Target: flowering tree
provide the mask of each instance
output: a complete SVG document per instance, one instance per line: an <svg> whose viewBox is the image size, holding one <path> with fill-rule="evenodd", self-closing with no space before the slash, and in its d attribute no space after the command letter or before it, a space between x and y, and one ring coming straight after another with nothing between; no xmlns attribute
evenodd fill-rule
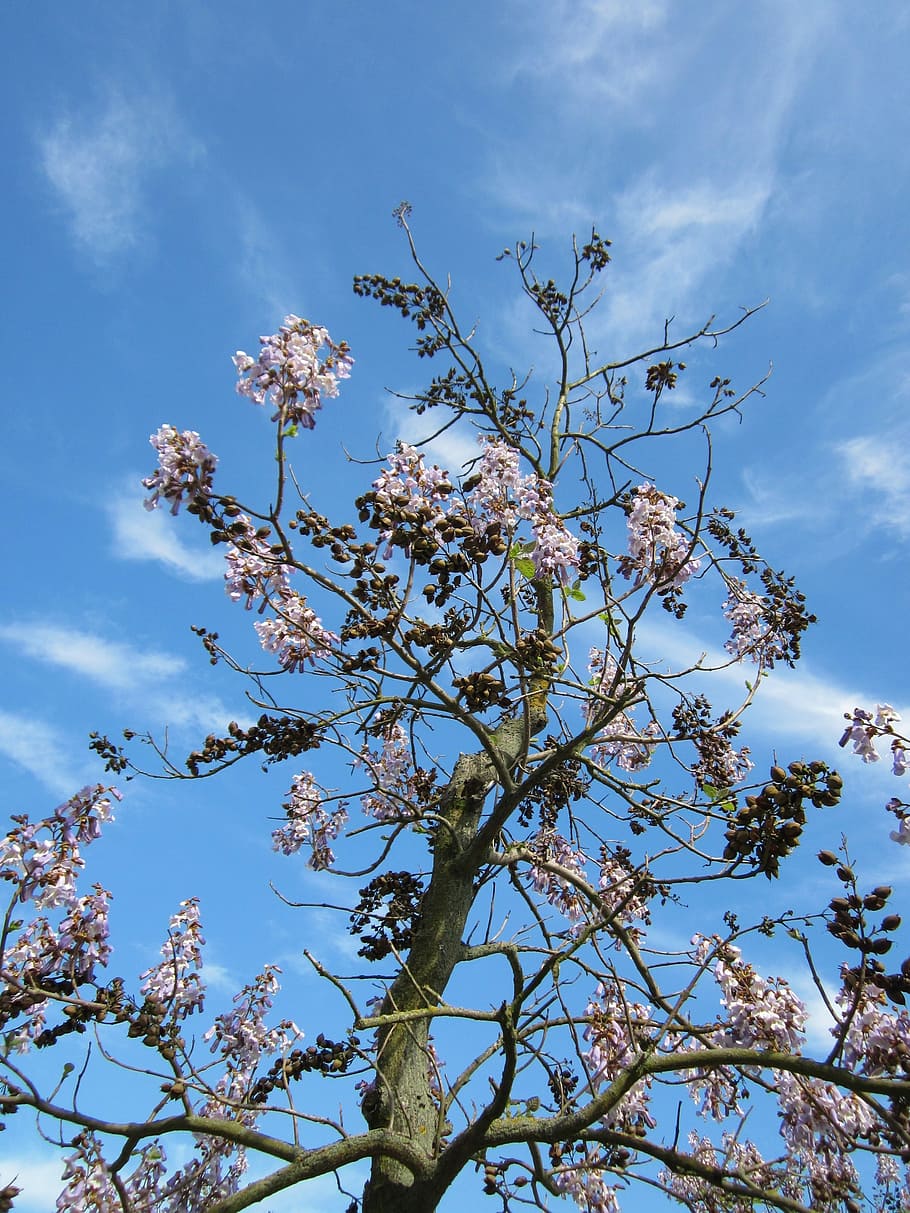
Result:
<svg viewBox="0 0 910 1213"><path fill-rule="evenodd" d="M245 676L262 713L250 727L233 723L179 763L159 750L166 775L200 779L250 757L290 771L275 850L335 879L364 963L358 979L342 979L323 956L309 959L350 1010L329 1038L296 1007L279 1008L279 970L267 962L225 1011L207 1020L201 909L191 892L170 920L159 962L134 979L112 973L105 888L81 884L86 852L112 815L113 788L86 788L42 820L15 817L0 854L7 899L2 935L0 1112L37 1112L66 1142L62 1209L234 1213L311 1179L370 1163L370 1182L349 1207L376 1213L434 1210L462 1174L508 1210L574 1200L583 1210L618 1210L639 1183L694 1211L908 1209L910 964L885 964L900 918L889 910L890 888L864 889L843 848L818 854L835 887L828 903L739 920L747 888L772 889L814 813L838 805L843 780L822 762L790 753L760 778L738 738L744 713L774 664L794 665L811 616L792 580L769 565L711 496L711 422L742 410L761 384L739 393L721 376L675 396L686 350L710 347L748 318L675 337L668 326L653 348L626 359L602 360L584 330L610 252L598 233L574 249L566 286L537 278L533 242L503 253L555 354L554 382L490 381L478 340L459 326L448 292L423 268L400 210L418 281L364 275L353 288L415 323L417 355L437 371L410 403L426 424L426 443L396 444L344 519L326 518L293 472L292 452L353 368L348 346L295 315L236 362L239 393L272 413L276 478L272 506L242 504L216 484L216 459L198 434L163 425L151 439L158 457L145 504L193 514L224 551L227 597L254 614L263 668L240 665L208 630L196 629L210 656ZM146 1114L125 1122L77 1097L86 1037L110 1060L131 1040L141 1056L131 1073L147 1090ZM776 933L830 1013L830 1041L807 1046L807 1008L788 983L749 962L749 950ZM658 647L696 602L726 630L713 655L670 668ZM668 442L700 460L689 507L639 471ZM887 735L900 773L906 756L893 709L855 712L845 736L868 761ZM464 468L441 468L430 452L451 429L477 443ZM712 673L741 664L740 700L711 706ZM62 1078L44 1084L31 1060L51 1045L67 1054ZM133 765L122 746L96 735L92 744L115 776ZM346 1118L320 1113L315 1085L330 1082ZM893 800L898 842L910 838L906 806ZM178 1138L194 1152L179 1168L167 1162ZM0 1208L13 1207L13 1181L0 1194Z"/></svg>

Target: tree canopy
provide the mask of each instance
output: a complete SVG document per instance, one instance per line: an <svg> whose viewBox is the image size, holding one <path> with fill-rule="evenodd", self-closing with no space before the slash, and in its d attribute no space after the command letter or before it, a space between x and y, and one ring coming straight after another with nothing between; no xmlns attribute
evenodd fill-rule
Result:
<svg viewBox="0 0 910 1213"><path fill-rule="evenodd" d="M541 277L533 238L500 254L548 351L548 378L526 369L494 382L483 341L457 317L450 286L423 266L404 205L397 212L416 280L366 273L353 289L413 324L422 387L406 397L424 432L364 470L362 491L345 514L314 499L305 474L307 431L324 422L353 370L352 351L319 325L292 315L252 353L235 354L239 393L271 416L275 478L269 502L241 502L220 482L216 457L199 434L164 424L151 438L158 464L144 482L148 507L192 514L224 554L226 595L250 616L264 654L257 665L231 653L210 628L194 627L211 661L236 670L258 712L178 758L156 738L92 736L112 778L140 770L136 740L153 746L156 773L182 779L224 778L239 761L287 768L288 788L274 849L335 881L335 904L359 946L355 976L313 944L305 956L347 1010L338 1023L313 1027L304 1008L282 1002L280 971L268 960L227 1009L207 1019L201 907L190 889L168 924L159 962L137 976L115 972L107 924L108 889L89 885L86 849L102 835L119 793L99 783L41 818L14 816L0 856L3 887L0 1113L38 1116L67 1158L60 1208L233 1213L321 1175L338 1174L339 1203L371 1213L441 1208L454 1183L473 1184L503 1210L554 1207L562 1197L596 1213L634 1207L642 1185L691 1210L888 1210L908 1207L908 961L892 955L899 922L889 886L868 886L853 866L837 812L844 779L809 753L752 754L740 738L749 709L775 665L793 666L813 617L793 578L770 563L712 490L712 426L746 416L765 381L739 387L710 361L755 309L680 334L669 320L648 350L604 354L592 335L611 245L595 231L572 243L563 278ZM856 709L841 740L870 761L883 740L902 775L906 748L893 708ZM79 1094L89 1062L126 1068L144 1111L130 1119ZM833 840L816 855L827 893L814 903L812 883L777 893L817 816ZM801 968L827 1014L824 1040L791 984L751 959L773 937L784 969ZM710 649L679 661L691 611L713 622ZM651 481L652 451L668 447L677 463L673 486ZM906 804L892 799L896 843L910 840ZM441 466L437 451L468 449L463 466ZM367 1188L352 1192L350 1168L369 1163ZM36 1060L49 1049L63 1057L54 1077ZM171 1166L175 1138L190 1143L189 1161ZM14 1207L12 1179L0 1207Z"/></svg>

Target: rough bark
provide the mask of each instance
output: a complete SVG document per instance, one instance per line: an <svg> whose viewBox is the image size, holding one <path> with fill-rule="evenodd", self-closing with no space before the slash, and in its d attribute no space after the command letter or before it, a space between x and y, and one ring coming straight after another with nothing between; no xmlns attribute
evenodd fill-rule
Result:
<svg viewBox="0 0 910 1213"><path fill-rule="evenodd" d="M495 764L488 753L461 754L440 803L431 877L414 928L410 952L383 1003L382 1014L437 1006L462 953L464 929L474 898L479 861L465 862L465 854L475 838L486 798L498 778ZM377 1035L378 1072L375 1090L364 1100L364 1114L371 1129L390 1129L407 1135L430 1157L437 1155L442 1131L439 1111L430 1087L427 1047L430 1017L382 1028ZM417 1184L406 1166L386 1156L374 1160L370 1182L364 1196L364 1213L414 1213L435 1208L441 1193L432 1180ZM525 717L506 720L490 737L502 764L510 769L524 752L529 736L529 719ZM530 721L531 733L543 726L540 719Z"/></svg>

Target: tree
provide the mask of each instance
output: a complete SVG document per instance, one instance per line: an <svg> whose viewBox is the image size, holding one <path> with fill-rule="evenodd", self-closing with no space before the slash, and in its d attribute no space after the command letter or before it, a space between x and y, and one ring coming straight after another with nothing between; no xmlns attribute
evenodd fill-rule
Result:
<svg viewBox="0 0 910 1213"><path fill-rule="evenodd" d="M555 356L556 377L545 391L528 374L494 386L475 335L460 328L449 293L421 263L403 206L398 212L418 281L373 274L356 278L354 292L399 312L416 326L416 355L436 372L409 403L427 427L424 444L399 443L343 520L324 517L294 472L291 455L353 367L349 348L295 315L236 363L241 394L273 411L276 480L272 504L254 508L221 491L214 456L196 433L160 427L147 505L193 514L225 552L227 595L250 611L268 664L259 670L232 658L213 631L196 629L210 657L243 676L262 715L250 727L234 723L179 763L156 745L161 773L186 780L225 772L244 759L295 767L274 848L337 878L368 983L393 970L378 1001L313 955L309 960L350 1009L347 1021L307 1041L292 1018L274 1019L280 974L268 964L203 1033L201 909L191 896L171 918L160 962L134 981L110 974L106 889L79 890L84 854L112 815L112 788L87 788L40 821L14 816L0 859L9 897L2 930L2 1113L34 1111L68 1143L61 1209L234 1211L369 1159L363 1213L436 1210L457 1177L467 1173L502 1209L541 1208L564 1195L586 1210L617 1210L637 1182L692 1210L908 1208L908 962L885 964L900 917L889 911L890 888L864 889L845 847L817 855L836 887L827 905L784 911L767 895L800 845L811 813L838 805L842 777L804 754L786 755L760 778L739 736L744 715L775 664L794 665L811 616L793 580L767 563L729 510L711 503L712 422L741 412L763 384L739 392L720 374L675 404L684 351L714 347L753 312L676 337L669 323L651 350L604 361L586 334L610 247L597 233L573 247L566 286L537 278L534 240L503 253ZM77 1098L85 1036L141 1050L134 1080L148 1083L147 1114L126 1122ZM830 1044L815 1052L806 1044L807 1009L782 977L763 976L746 955L772 935L800 960L833 1018ZM649 645L657 621L684 634L692 601L726 626L724 649L671 669ZM701 460L691 507L651 483L638 469L664 443ZM888 706L852 717L843 741L871 760L876 738L889 737L900 774L905 746ZM452 429L476 436L476 456L456 475L430 461L431 445ZM705 696L714 675L741 664L745 691L718 711ZM115 775L139 769L125 747L96 734L91 744ZM314 1083L343 1088L349 1122L315 1112ZM67 1057L59 1082L39 1082L29 1061L52 1045ZM165 1152L176 1136L194 1143L192 1161L169 1171ZM271 1163L263 1178L243 1180L248 1153ZM830 945L841 948L839 990L829 991ZM741 923L746 889L767 912ZM898 841L907 841L906 806L894 799Z"/></svg>

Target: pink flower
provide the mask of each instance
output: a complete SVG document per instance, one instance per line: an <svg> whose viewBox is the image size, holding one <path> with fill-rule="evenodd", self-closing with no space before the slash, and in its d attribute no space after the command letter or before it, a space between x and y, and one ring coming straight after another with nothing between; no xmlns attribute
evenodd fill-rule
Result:
<svg viewBox="0 0 910 1213"><path fill-rule="evenodd" d="M553 490L549 482L533 473L522 475L520 469L520 451L499 439L486 439L477 471L479 480L470 495L469 504L473 512L473 525L478 532L486 531L492 524L499 524L506 532L514 532L520 521L530 521L534 542L531 553L536 575L553 577L565 585L572 580L579 566L579 543L552 508Z"/></svg>
<svg viewBox="0 0 910 1213"><path fill-rule="evenodd" d="M298 424L311 430L315 424L315 412L321 408L322 399L337 397L339 390L339 381L349 376L353 362L346 343L335 344L324 329L294 315L288 315L276 334L260 337L260 353L257 361L241 350L233 358L239 377L237 391L257 404L270 403L275 409L272 420L281 420L281 424ZM320 360L320 350L327 347L328 354Z"/></svg>
<svg viewBox="0 0 910 1213"><path fill-rule="evenodd" d="M290 672L303 669L306 662L314 663L317 659L330 656L334 645L339 642L338 636L324 628L316 613L309 607L305 598L292 590L282 595L276 606L278 613L277 618L253 623L264 650L276 655L280 664Z"/></svg>
<svg viewBox="0 0 910 1213"><path fill-rule="evenodd" d="M265 599L286 592L289 587L289 566L274 552L265 535L254 529L250 520L246 515L241 515L232 526L233 544L226 553L225 589L228 596L235 602L245 599L244 605L249 610L259 598Z"/></svg>
<svg viewBox="0 0 910 1213"><path fill-rule="evenodd" d="M185 497L191 503L206 502L210 495L217 459L202 442L198 433L191 431L178 432L172 425L164 424L148 440L158 453L159 465L153 474L142 481L144 487L153 491L144 503L146 510L156 509L160 499L171 502L171 513L176 515Z"/></svg>
<svg viewBox="0 0 910 1213"><path fill-rule="evenodd" d="M377 753L364 744L358 763L366 768L373 784L372 790L360 798L364 811L381 821L406 819L418 815L416 777L413 755L406 731L397 721L386 729L382 738L382 749Z"/></svg>
<svg viewBox="0 0 910 1213"><path fill-rule="evenodd" d="M632 507L627 520L629 552L618 561L620 572L627 578L634 577L636 587L652 580L657 586L668 589L681 587L700 567L700 561L690 557L691 539L676 529L676 512L680 504L676 498L665 494L647 482L635 488Z"/></svg>
<svg viewBox="0 0 910 1213"><path fill-rule="evenodd" d="M168 937L161 949L162 961L141 974L141 991L145 997L163 1005L175 1016L182 1019L204 1007L205 989L201 976L203 939L197 899L193 898L181 903L180 909L170 920Z"/></svg>
<svg viewBox="0 0 910 1213"><path fill-rule="evenodd" d="M329 845L340 833L349 818L343 804L330 814L323 806L321 791L310 773L303 772L294 777L285 807L288 823L273 832L273 848L287 855L294 854L304 846L310 846L312 852L307 864L315 870L327 870L334 862L334 855Z"/></svg>

